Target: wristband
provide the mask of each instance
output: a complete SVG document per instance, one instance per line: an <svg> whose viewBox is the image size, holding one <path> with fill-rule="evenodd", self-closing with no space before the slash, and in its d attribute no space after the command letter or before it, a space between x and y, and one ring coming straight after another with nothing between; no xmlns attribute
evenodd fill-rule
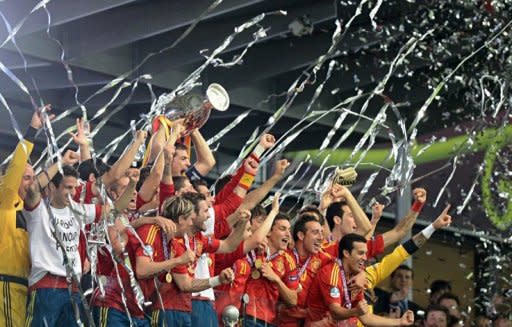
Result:
<svg viewBox="0 0 512 327"><path fill-rule="evenodd" d="M411 210L417 213L421 213L420 212L422 209L425 203L424 202L416 201L418 200L414 201L413 206L412 204Z"/></svg>
<svg viewBox="0 0 512 327"><path fill-rule="evenodd" d="M249 173L245 172L244 173L241 178L238 185L244 189L247 190L249 190L254 182L255 176Z"/></svg>
<svg viewBox="0 0 512 327"><path fill-rule="evenodd" d="M259 162L259 159L263 153L266 149L260 144L258 144L254 149L251 154L251 156Z"/></svg>
<svg viewBox="0 0 512 327"><path fill-rule="evenodd" d="M31 126L29 126L24 136L24 138L28 140L33 143L34 140L37 132L38 130Z"/></svg>
<svg viewBox="0 0 512 327"><path fill-rule="evenodd" d="M219 276L217 276L209 278L208 282L211 288L214 288L222 284Z"/></svg>
<svg viewBox="0 0 512 327"><path fill-rule="evenodd" d="M413 239L410 239L407 241L402 245L405 250L406 250L409 255L411 255L416 252L419 248L414 242Z"/></svg>
<svg viewBox="0 0 512 327"><path fill-rule="evenodd" d="M429 239L435 231L436 230L433 226L433 224L430 224L424 229L420 232L428 239Z"/></svg>

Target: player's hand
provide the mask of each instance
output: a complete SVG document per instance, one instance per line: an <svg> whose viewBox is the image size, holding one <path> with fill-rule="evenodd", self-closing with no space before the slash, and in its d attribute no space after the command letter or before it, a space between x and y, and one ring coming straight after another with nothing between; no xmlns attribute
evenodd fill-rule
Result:
<svg viewBox="0 0 512 327"><path fill-rule="evenodd" d="M364 315L367 313L368 313L369 308L367 303L366 300L362 299L364 300L359 301L357 305L357 315L359 316Z"/></svg>
<svg viewBox="0 0 512 327"><path fill-rule="evenodd" d="M415 188L413 191L413 197L415 201L418 201L422 203L425 203L427 198L427 193L425 189L423 188Z"/></svg>
<svg viewBox="0 0 512 327"><path fill-rule="evenodd" d="M289 161L285 159L280 159L282 160L277 161L275 168L274 174L273 175L278 177L281 178L283 177L286 169L290 165Z"/></svg>
<svg viewBox="0 0 512 327"><path fill-rule="evenodd" d="M231 283L234 279L234 273L232 269L231 268L227 268L223 270L222 270L220 274L219 273L220 281L223 284L227 284Z"/></svg>
<svg viewBox="0 0 512 327"><path fill-rule="evenodd" d="M413 325L414 321L414 314L411 310L407 310L401 318L400 321L400 325L403 326L409 326Z"/></svg>
<svg viewBox="0 0 512 327"><path fill-rule="evenodd" d="M194 262L196 259L196 257L195 252L189 249L188 249L177 259L179 259L180 265L187 265Z"/></svg>
<svg viewBox="0 0 512 327"><path fill-rule="evenodd" d="M69 150L67 150L62 158L62 164L65 165L72 165L76 164L79 160L80 159L80 155L76 152Z"/></svg>
<svg viewBox="0 0 512 327"><path fill-rule="evenodd" d="M155 222L158 226L162 227L161 228L168 237L169 239L173 238L176 231L176 226L174 222L170 219L161 216L157 216L156 218L155 216Z"/></svg>
<svg viewBox="0 0 512 327"><path fill-rule="evenodd" d="M451 206L452 205L448 204L443 211L436 219L433 223L433 227L437 230L446 227L450 226L450 225L452 221L452 217L447 213L449 212Z"/></svg>
<svg viewBox="0 0 512 327"><path fill-rule="evenodd" d="M269 263L263 263L261 268L260 269L263 277L264 277L270 281L272 282L276 282L280 279L279 276L278 276L270 265Z"/></svg>
<svg viewBox="0 0 512 327"><path fill-rule="evenodd" d="M273 147L274 146L276 141L274 136L270 134L267 133L262 135L259 141L259 143L264 149L268 149Z"/></svg>

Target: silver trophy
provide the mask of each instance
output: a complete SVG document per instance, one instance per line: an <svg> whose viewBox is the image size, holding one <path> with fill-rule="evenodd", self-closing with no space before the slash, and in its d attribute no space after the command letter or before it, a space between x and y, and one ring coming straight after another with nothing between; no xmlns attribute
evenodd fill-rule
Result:
<svg viewBox="0 0 512 327"><path fill-rule="evenodd" d="M239 311L236 307L232 305L227 305L224 309L222 313L222 321L225 327L234 327L238 323L239 315Z"/></svg>
<svg viewBox="0 0 512 327"><path fill-rule="evenodd" d="M206 89L206 96L198 95L200 94L189 93L182 96L178 96L165 107L165 116L172 121L180 119L185 119L184 123L186 130L187 135L194 129L202 127L208 119L212 108L219 111L224 111L228 109L230 103L229 96L225 89L219 84L213 83Z"/></svg>

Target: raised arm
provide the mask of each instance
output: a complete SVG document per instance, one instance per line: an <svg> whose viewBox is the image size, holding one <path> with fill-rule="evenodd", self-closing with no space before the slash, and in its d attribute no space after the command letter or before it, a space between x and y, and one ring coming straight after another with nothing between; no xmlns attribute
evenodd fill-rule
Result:
<svg viewBox="0 0 512 327"><path fill-rule="evenodd" d="M194 129L191 134L191 139L194 145L197 160L194 165L195 169L203 176L206 176L211 170L215 166L216 162L212 152L207 143L198 129Z"/></svg>
<svg viewBox="0 0 512 327"><path fill-rule="evenodd" d="M244 209L251 210L264 199L276 184L281 180L284 175L286 169L290 164L286 159L282 159L277 162L273 175L259 187L252 191L247 194L244 199L240 207Z"/></svg>
<svg viewBox="0 0 512 327"><path fill-rule="evenodd" d="M279 212L279 203L280 193L276 193L274 197L272 205L272 209L258 229L247 239L244 242L244 252L245 254L252 250L256 248L265 240L268 233L270 232L274 218L276 217Z"/></svg>
<svg viewBox="0 0 512 327"><path fill-rule="evenodd" d="M405 237L415 223L418 216L427 199L427 194L426 189L418 188L413 191L414 202L406 216L392 229L382 234L384 242L384 247L397 242Z"/></svg>
<svg viewBox="0 0 512 327"><path fill-rule="evenodd" d="M356 233L364 236L370 231L372 227L369 220L364 211L359 204L355 198L347 187L335 184L332 190L334 197L338 199L343 198L352 211L357 227Z"/></svg>
<svg viewBox="0 0 512 327"><path fill-rule="evenodd" d="M102 181L105 185L109 185L113 183L122 176L124 175L125 171L129 168L135 157L139 148L145 141L147 134L145 131L137 131L135 139L115 164L111 168L107 173L102 176Z"/></svg>
<svg viewBox="0 0 512 327"><path fill-rule="evenodd" d="M42 172L37 176L35 181L31 184L27 190L26 196L24 200L24 206L27 208L33 208L40 202L41 198L41 188L45 187L49 184L51 180L58 172L58 164L54 163L48 168ZM79 158L78 153L68 150L62 158L62 165L73 165L78 162Z"/></svg>
<svg viewBox="0 0 512 327"><path fill-rule="evenodd" d="M50 111L52 106L48 105L35 111L32 116L30 124L24 136L24 140L18 144L11 159L4 175L0 181L0 194L2 194L2 198L0 200L0 208L12 209L19 200L18 192L28 160L33 148L35 136L37 132L43 125L41 114L42 110ZM50 115L49 118L53 119L55 115Z"/></svg>
<svg viewBox="0 0 512 327"><path fill-rule="evenodd" d="M364 237L368 240L372 238L374 234L376 227L382 216L384 205L381 204L377 202L372 205L372 216L370 222L371 226L371 230Z"/></svg>
<svg viewBox="0 0 512 327"><path fill-rule="evenodd" d="M243 239L245 230L251 214L249 210L239 210L239 218L232 233L224 240L220 240L220 245L216 253L230 253L236 250L239 245Z"/></svg>
<svg viewBox="0 0 512 327"><path fill-rule="evenodd" d="M92 158L91 155L89 145L89 141L86 135L86 123L83 119L77 118L76 121L76 133L69 133L73 139L74 143L79 146L80 158L80 162L82 162Z"/></svg>

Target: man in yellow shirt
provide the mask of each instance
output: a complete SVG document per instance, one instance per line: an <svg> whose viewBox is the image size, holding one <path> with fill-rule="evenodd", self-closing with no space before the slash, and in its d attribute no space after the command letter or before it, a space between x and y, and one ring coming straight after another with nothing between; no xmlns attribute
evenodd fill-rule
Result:
<svg viewBox="0 0 512 327"><path fill-rule="evenodd" d="M4 299L0 303L0 326L11 327L23 326L25 321L28 277L30 270L30 263L26 222L22 214L23 204L23 198L25 194L25 186L31 184L35 177L33 168L28 164L28 159L33 148L34 138L38 129L42 127L42 122L39 110L33 114L30 125L22 141L18 144L4 175L0 179L0 259L0 298Z"/></svg>

